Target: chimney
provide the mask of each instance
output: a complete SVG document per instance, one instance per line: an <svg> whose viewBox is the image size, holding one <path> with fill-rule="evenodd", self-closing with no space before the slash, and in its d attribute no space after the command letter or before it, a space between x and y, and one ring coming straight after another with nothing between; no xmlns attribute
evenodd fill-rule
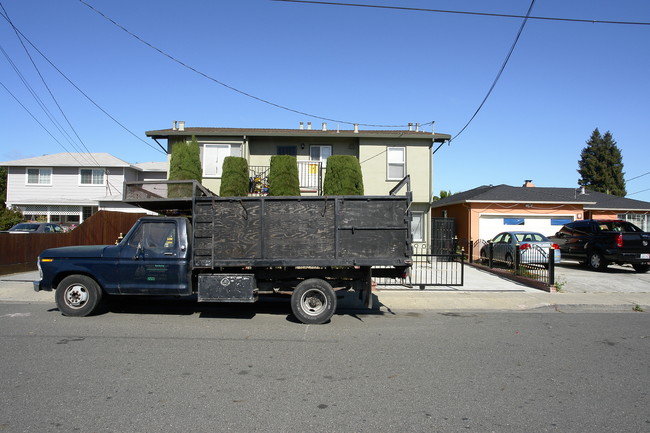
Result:
<svg viewBox="0 0 650 433"><path fill-rule="evenodd" d="M419 132L419 125L420 127L419 123L415 123L415 132Z"/></svg>
<svg viewBox="0 0 650 433"><path fill-rule="evenodd" d="M327 124L328 123L324 122L322 124L322 131L327 131Z"/></svg>
<svg viewBox="0 0 650 433"><path fill-rule="evenodd" d="M175 119L173 122L172 130L175 130L173 131L177 130L177 122Z"/></svg>
<svg viewBox="0 0 650 433"><path fill-rule="evenodd" d="M413 123L410 123L409 121L408 126L408 130L410 133L413 129Z"/></svg>
<svg viewBox="0 0 650 433"><path fill-rule="evenodd" d="M354 126L354 133L359 133L358 124L355 123Z"/></svg>
<svg viewBox="0 0 650 433"><path fill-rule="evenodd" d="M311 127L311 122L307 122L307 129L309 130L313 129Z"/></svg>
<svg viewBox="0 0 650 433"><path fill-rule="evenodd" d="M185 121L178 121L178 130L180 131L184 131L185 129Z"/></svg>
<svg viewBox="0 0 650 433"><path fill-rule="evenodd" d="M305 123L301 122L299 124L299 129L302 130L304 129L304 124Z"/></svg>
<svg viewBox="0 0 650 433"><path fill-rule="evenodd" d="M533 180L525 180L523 187L531 188L535 186L532 181Z"/></svg>

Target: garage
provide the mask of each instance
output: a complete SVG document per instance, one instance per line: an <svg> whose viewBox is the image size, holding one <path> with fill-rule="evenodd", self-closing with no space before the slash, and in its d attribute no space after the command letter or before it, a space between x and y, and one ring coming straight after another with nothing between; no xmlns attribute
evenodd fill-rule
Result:
<svg viewBox="0 0 650 433"><path fill-rule="evenodd" d="M554 235L559 229L563 225L574 220L573 215L528 215L506 214L495 214L497 215L482 214L479 218L479 238L483 240L487 240L491 239L497 234L504 231L532 231L541 233L547 236Z"/></svg>

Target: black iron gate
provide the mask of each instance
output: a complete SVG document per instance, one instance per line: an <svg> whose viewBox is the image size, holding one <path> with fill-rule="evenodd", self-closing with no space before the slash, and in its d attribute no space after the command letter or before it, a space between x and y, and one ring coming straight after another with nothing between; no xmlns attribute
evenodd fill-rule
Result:
<svg viewBox="0 0 650 433"><path fill-rule="evenodd" d="M431 248L425 245L414 245L412 258L413 264L407 277L402 279L380 278L373 279L377 286L388 288L417 288L422 290L428 287L445 286L462 286L464 283L464 271L465 257L463 253L459 254L433 254Z"/></svg>
<svg viewBox="0 0 650 433"><path fill-rule="evenodd" d="M431 254L453 254L457 252L455 250L456 246L456 236L455 219L451 218L432 218L431 223Z"/></svg>

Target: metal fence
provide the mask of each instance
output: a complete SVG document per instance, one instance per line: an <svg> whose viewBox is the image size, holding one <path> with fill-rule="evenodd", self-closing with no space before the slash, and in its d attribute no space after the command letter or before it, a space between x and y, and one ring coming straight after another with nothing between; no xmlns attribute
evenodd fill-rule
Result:
<svg viewBox="0 0 650 433"><path fill-rule="evenodd" d="M506 245L504 250L499 250L491 241L478 240L470 245L469 261L481 264L490 268L506 272L521 277L540 282L548 286L553 286L555 282L555 249L551 248L545 249L533 244L527 244L527 249L521 250L519 243L513 247Z"/></svg>
<svg viewBox="0 0 650 433"><path fill-rule="evenodd" d="M464 253L458 254L432 254L430 245L414 245L412 258L413 264L410 270L409 275L405 278L374 278L376 285L386 289L409 288L417 288L421 290L439 286L462 286L464 283L464 267L465 257Z"/></svg>

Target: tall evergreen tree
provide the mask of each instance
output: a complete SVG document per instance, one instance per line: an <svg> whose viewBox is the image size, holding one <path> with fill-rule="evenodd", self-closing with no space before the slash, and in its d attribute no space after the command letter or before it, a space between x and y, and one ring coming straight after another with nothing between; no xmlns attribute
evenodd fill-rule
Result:
<svg viewBox="0 0 650 433"><path fill-rule="evenodd" d="M592 133L590 139L586 142L587 146L581 151L581 158L578 162L579 166L578 172L581 176L578 182L578 184L592 190L623 197L627 194L625 186L622 157L621 152L611 134L608 130L602 137L597 127Z"/></svg>
<svg viewBox="0 0 650 433"><path fill-rule="evenodd" d="M355 157L351 155L331 155L327 161L327 170L325 176L323 187L323 195L364 195L364 189L361 166L359 160Z"/></svg>
<svg viewBox="0 0 650 433"><path fill-rule="evenodd" d="M173 144L170 161L169 176L169 180L195 180L200 183L202 180L202 169L200 159L200 148L195 136L190 142L181 142ZM168 194L171 197L188 197L192 195L191 185L171 185Z"/></svg>

